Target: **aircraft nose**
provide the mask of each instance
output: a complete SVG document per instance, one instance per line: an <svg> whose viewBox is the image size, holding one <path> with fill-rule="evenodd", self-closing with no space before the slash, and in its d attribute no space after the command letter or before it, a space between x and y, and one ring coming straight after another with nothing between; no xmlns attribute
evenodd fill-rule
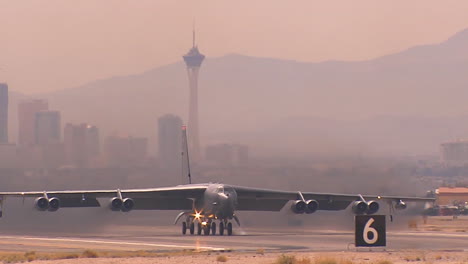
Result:
<svg viewBox="0 0 468 264"><path fill-rule="evenodd" d="M228 198L228 196L224 193L220 193L218 194L221 201L222 200L227 200Z"/></svg>
<svg viewBox="0 0 468 264"><path fill-rule="evenodd" d="M231 214L233 210L233 207L232 202L229 196L223 193L219 193L218 198L220 206L219 211L220 209L220 213L227 215Z"/></svg>

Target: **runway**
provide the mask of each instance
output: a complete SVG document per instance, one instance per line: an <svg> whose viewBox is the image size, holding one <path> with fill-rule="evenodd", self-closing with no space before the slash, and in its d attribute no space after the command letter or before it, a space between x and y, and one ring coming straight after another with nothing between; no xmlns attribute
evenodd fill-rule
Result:
<svg viewBox="0 0 468 264"><path fill-rule="evenodd" d="M270 252L315 251L340 251L353 250L354 233L348 231L285 229L278 230L272 229L236 229L234 236L213 236L181 235L178 226L143 227L139 226L110 226L97 233L66 233L62 232L50 233L42 233L38 231L28 234L23 234L19 231L9 233L4 231L0 236L0 251L9 251L68 252L89 249L104 251L130 251L143 250L159 252L188 250L205 251L223 251L254 252L260 249ZM468 251L468 233L445 232L393 231L387 233L387 245L386 250L409 250L413 249L424 250Z"/></svg>

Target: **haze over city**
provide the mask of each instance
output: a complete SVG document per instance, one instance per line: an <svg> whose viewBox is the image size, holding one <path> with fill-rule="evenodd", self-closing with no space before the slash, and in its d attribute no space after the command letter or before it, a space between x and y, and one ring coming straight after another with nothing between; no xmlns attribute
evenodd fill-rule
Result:
<svg viewBox="0 0 468 264"><path fill-rule="evenodd" d="M468 5L465 1L394 1L388 2L367 0L355 2L296 1L293 5L283 1L176 1L89 1L32 1L24 2L1 0L0 5L0 31L1 35L0 50L0 80L7 80L12 90L28 94L39 93L75 87L100 79L116 76L142 73L150 69L179 61L190 42L192 25L194 20L197 28L199 44L210 58L236 53L245 55L312 62L331 60L366 60L398 52L414 46L439 43L467 27L468 23L466 12Z"/></svg>
<svg viewBox="0 0 468 264"><path fill-rule="evenodd" d="M0 1L0 240L0 262L7 259L1 250L20 252L14 262L45 258L40 251L99 248L57 258L112 257L111 253L157 254L183 250L183 255L207 250L207 258L230 252L234 263L251 263L235 256L239 252L264 260L265 252L283 253L312 251L343 252L359 246L358 235L370 246L387 246L392 257L407 261L465 260L468 205L468 27L468 1L415 0L411 1L288 1L265 0L251 1L58 0ZM408 254L410 248L447 255L428 254L412 259ZM180 256L164 255L168 262L182 262ZM365 251L362 258L369 263L388 263L370 261ZM300 263L313 263L305 256Z"/></svg>
<svg viewBox="0 0 468 264"><path fill-rule="evenodd" d="M21 147L43 145L37 122L41 119L58 147L19 151L18 162L5 162L10 167L59 169L47 171L45 178L57 178L61 168L91 168L89 172L75 171L59 187L71 182L78 184L76 177L97 177L93 168L109 168L101 177L119 175L122 183L137 187L137 183L154 181L144 175L156 174L161 183L184 183L179 170L166 171L165 165L180 169L180 156L167 163L162 153L171 148L171 155L177 155L180 143L169 144L161 150L161 119L173 114L173 124L189 124L189 94L186 65L182 58L194 43L206 57L199 72L199 113L201 152L206 158L215 157L207 170L201 169L199 179L244 183L255 182L249 175L258 173L257 182L271 175L270 167L289 168L295 172L279 172L276 186L290 178L316 174L313 181L322 174L340 175L334 181L324 180L321 186L332 186L355 169L372 165L372 172L363 172L347 189L360 188L369 175L395 175L401 166L393 163L393 159L403 159L419 169L412 161L423 160L424 168L438 169L440 143L468 136L466 94L468 58L465 51L468 41L468 22L463 12L465 3L456 1L452 7L435 1L397 2L378 4L367 1L350 4L303 2L293 5L277 2L242 2L237 4L204 2L177 4L170 2L82 2L76 5L50 1L27 4L2 2L1 26L5 36L0 53L2 67L1 76L9 85L8 141ZM22 118L20 102L41 99L46 103L29 114L30 140L25 144L17 121ZM71 131L92 134L93 149L84 162L80 145ZM80 154L74 158L62 155L62 144ZM228 152L227 147L244 154L232 164ZM230 171L239 167L257 167L261 163L265 171ZM34 111L50 110L49 114L34 117ZM132 151L120 151L126 143L135 146ZM377 184L385 191L392 184L382 181ZM128 172L133 167L143 167L143 173ZM398 177L405 177L412 171L404 169ZM172 128L172 138L181 138ZM195 44L192 38L194 28L196 33ZM132 181L132 177L141 177L140 181ZM50 132L48 121L55 127ZM326 171L314 171L323 166ZM127 157L115 156L126 152ZM449 173L443 170L436 175Z"/></svg>

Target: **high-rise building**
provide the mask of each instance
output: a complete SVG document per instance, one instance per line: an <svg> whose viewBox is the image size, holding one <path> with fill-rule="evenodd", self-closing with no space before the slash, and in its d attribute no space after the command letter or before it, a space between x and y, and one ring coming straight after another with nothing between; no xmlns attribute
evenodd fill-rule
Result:
<svg viewBox="0 0 468 264"><path fill-rule="evenodd" d="M2 143L0 145L0 168L17 168L19 167L18 150L16 144Z"/></svg>
<svg viewBox="0 0 468 264"><path fill-rule="evenodd" d="M233 150L232 145L228 144L216 144L214 145L209 145L206 147L205 154L206 159L208 162L212 162L218 165L231 165L233 158Z"/></svg>
<svg viewBox="0 0 468 264"><path fill-rule="evenodd" d="M36 144L41 145L45 145L59 143L61 138L60 136L61 126L60 116L60 112L56 111L40 111L35 114L35 134Z"/></svg>
<svg viewBox="0 0 468 264"><path fill-rule="evenodd" d="M238 166L242 166L247 165L248 161L248 146L240 144L216 144L214 145L210 145L206 147L206 152L205 156L207 161L217 165Z"/></svg>
<svg viewBox="0 0 468 264"><path fill-rule="evenodd" d="M88 125L87 129L87 133L86 137L87 145L88 152L91 157L97 157L100 153L100 143L99 130L96 126Z"/></svg>
<svg viewBox="0 0 468 264"><path fill-rule="evenodd" d="M0 143L8 143L8 85L5 83L0 83Z"/></svg>
<svg viewBox="0 0 468 264"><path fill-rule="evenodd" d="M18 144L22 146L30 146L36 144L36 138L35 127L36 129L35 121L36 113L42 111L48 111L48 102L45 100L40 100L36 99L20 102L18 105Z"/></svg>
<svg viewBox="0 0 468 264"><path fill-rule="evenodd" d="M193 38L192 47L187 54L183 56L183 58L186 64L189 83L189 105L188 134L188 145L190 149L191 157L195 162L200 159L201 152L200 151L199 131L198 102L198 80L199 70L203 61L205 56L199 52L198 48L195 42L195 31L193 31Z"/></svg>
<svg viewBox="0 0 468 264"><path fill-rule="evenodd" d="M110 136L106 138L104 146L105 153L107 160L108 166L113 167L132 167L139 166L145 163L147 156L147 150L148 142L147 138L141 138L126 136Z"/></svg>
<svg viewBox="0 0 468 264"><path fill-rule="evenodd" d="M158 150L161 167L167 169L173 170L177 170L181 168L182 134L182 121L180 117L174 115L168 114L163 116L158 119Z"/></svg>
<svg viewBox="0 0 468 264"><path fill-rule="evenodd" d="M75 125L67 123L64 129L64 145L67 165L71 165L77 167L88 167L93 158L95 158L99 153L99 133L97 127L86 124Z"/></svg>

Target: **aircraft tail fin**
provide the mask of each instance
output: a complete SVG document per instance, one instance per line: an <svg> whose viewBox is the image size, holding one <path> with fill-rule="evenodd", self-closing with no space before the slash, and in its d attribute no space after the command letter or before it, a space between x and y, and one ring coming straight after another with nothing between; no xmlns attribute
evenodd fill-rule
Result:
<svg viewBox="0 0 468 264"><path fill-rule="evenodd" d="M183 165L182 171L183 175L188 177L189 184L193 183L192 182L191 178L190 161L188 148L187 131L187 130L186 126L182 126L182 167Z"/></svg>

